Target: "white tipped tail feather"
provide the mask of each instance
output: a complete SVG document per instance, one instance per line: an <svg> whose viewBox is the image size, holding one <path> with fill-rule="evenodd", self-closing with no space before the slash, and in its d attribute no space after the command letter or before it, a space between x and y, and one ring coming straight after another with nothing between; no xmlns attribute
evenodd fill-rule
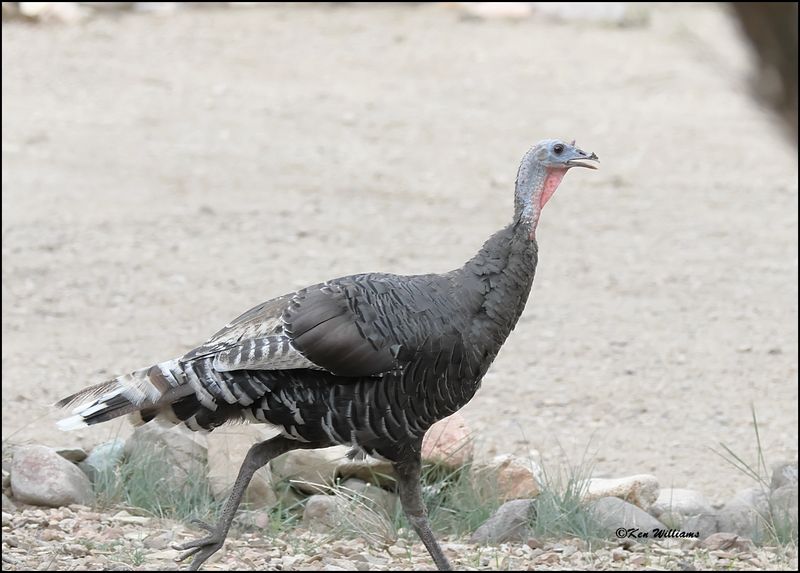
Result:
<svg viewBox="0 0 800 573"><path fill-rule="evenodd" d="M58 420L56 424L59 429L63 431L71 431L89 426L81 415L75 415L69 417Z"/></svg>
<svg viewBox="0 0 800 573"><path fill-rule="evenodd" d="M56 403L57 407L67 407L78 404L72 411L73 415L58 421L57 426L62 430L67 431L85 427L128 414L132 414L144 408L151 408L168 404L180 398L194 393L192 386L184 383L184 377L177 360L172 360L130 373L82 390ZM143 423L140 417L138 422Z"/></svg>

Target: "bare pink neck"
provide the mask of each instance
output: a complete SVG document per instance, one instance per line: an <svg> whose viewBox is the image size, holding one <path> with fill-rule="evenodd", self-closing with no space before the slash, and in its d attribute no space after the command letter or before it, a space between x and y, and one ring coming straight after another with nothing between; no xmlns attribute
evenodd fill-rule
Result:
<svg viewBox="0 0 800 573"><path fill-rule="evenodd" d="M534 241L537 226L541 212L545 205L553 195L560 184L568 169L561 168L546 168L545 175L538 189L534 190L531 200L533 212L529 234L529 239Z"/></svg>

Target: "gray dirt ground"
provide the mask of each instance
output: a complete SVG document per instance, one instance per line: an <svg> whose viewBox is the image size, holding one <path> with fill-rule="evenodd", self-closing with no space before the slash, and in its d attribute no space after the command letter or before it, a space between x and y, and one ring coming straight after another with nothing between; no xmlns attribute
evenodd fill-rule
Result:
<svg viewBox="0 0 800 573"><path fill-rule="evenodd" d="M128 426L106 426L69 435L58 433L50 403L88 383L181 354L249 307L273 296L335 276L374 269L402 273L444 271L459 265L511 217L512 191L518 161L529 145L544 137L574 138L601 157L602 171L571 172L546 210L539 229L540 263L528 309L465 414L479 438L482 455L537 448L550 460L564 452L576 462L589 442L600 476L652 472L666 486L698 488L717 501L750 483L708 450L722 441L751 459L755 445L749 405L756 406L768 462L797 457L797 164L793 150L743 89L748 56L725 15L706 5L657 7L648 27L627 29L585 24L559 24L540 18L519 22L465 20L441 6L286 7L95 18L80 26L3 23L2 420L4 442L93 445Z"/></svg>

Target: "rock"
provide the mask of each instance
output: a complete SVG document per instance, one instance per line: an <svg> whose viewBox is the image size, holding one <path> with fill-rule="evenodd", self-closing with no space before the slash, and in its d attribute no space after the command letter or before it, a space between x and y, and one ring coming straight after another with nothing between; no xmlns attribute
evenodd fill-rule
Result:
<svg viewBox="0 0 800 573"><path fill-rule="evenodd" d="M59 507L75 503L88 505L94 502L94 494L89 480L85 474L73 464L60 456L52 449L42 446L21 446L15 450L11 474L11 486L14 498L24 503L54 507Z"/></svg>
<svg viewBox="0 0 800 573"><path fill-rule="evenodd" d="M699 514L684 518L680 525L680 529L689 532L699 532L698 540L703 540L719 531L719 519L717 513L713 512Z"/></svg>
<svg viewBox="0 0 800 573"><path fill-rule="evenodd" d="M390 462L381 461L370 457L350 460L347 455L351 448L343 446L332 447L313 450L294 450L278 457L270 463L274 483L288 482L296 489L305 493L327 493L335 483L337 478L346 479L353 477L378 485L394 485L394 473Z"/></svg>
<svg viewBox="0 0 800 573"><path fill-rule="evenodd" d="M524 458L509 454L495 456L489 464L476 466L475 471L479 480L490 480L496 492L501 500L506 501L514 499L529 499L537 497L541 491L541 484L543 477L542 469L534 460Z"/></svg>
<svg viewBox="0 0 800 573"><path fill-rule="evenodd" d="M353 534L364 539L369 543L376 543L384 546L396 542L396 533L392 524L394 515L389 516L357 498L347 496L337 492L335 495L313 495L307 498L302 519L302 523L313 532L335 532L338 536Z"/></svg>
<svg viewBox="0 0 800 573"><path fill-rule="evenodd" d="M17 509L16 505L4 494L2 494L2 511L10 513L15 512Z"/></svg>
<svg viewBox="0 0 800 573"><path fill-rule="evenodd" d="M573 3L561 2L534 2L530 5L536 12L547 15L559 20L575 22L590 22L605 25L615 25L621 27L638 27L647 25L649 21L649 14L646 6L638 3L618 2L605 2L585 3L579 7Z"/></svg>
<svg viewBox="0 0 800 573"><path fill-rule="evenodd" d="M341 458L336 469L336 476L342 479L355 478L380 486L385 487L394 485L395 481L395 476L393 467L391 462L377 459L369 456L362 457L364 458L351 460L346 457Z"/></svg>
<svg viewBox="0 0 800 573"><path fill-rule="evenodd" d="M24 16L32 20L37 20L47 22L57 22L69 24L75 24L88 18L92 14L90 10L76 2L19 2L19 13Z"/></svg>
<svg viewBox="0 0 800 573"><path fill-rule="evenodd" d="M785 486L792 486L796 488L798 487L798 463L796 462L784 462L773 465L771 483L769 488L773 491Z"/></svg>
<svg viewBox="0 0 800 573"><path fill-rule="evenodd" d="M311 494L320 493L327 493L329 489L335 482L338 467L346 457L349 448L343 446L332 447L313 450L294 450L280 456L270 462L273 478L277 482L289 482L293 487L302 492Z"/></svg>
<svg viewBox="0 0 800 573"><path fill-rule="evenodd" d="M239 469L250 447L256 443L269 439L272 434L267 428L256 425L236 425L218 428L208 436L208 476L213 495L218 500L222 501L226 499L237 477ZM254 509L272 507L278 500L272 482L272 474L269 464L256 471L245 493L242 508L247 507Z"/></svg>
<svg viewBox="0 0 800 573"><path fill-rule="evenodd" d="M796 534L797 530L798 516L798 491L797 484L787 484L771 492L770 497L770 503L771 515L775 529L779 531L788 531L793 528Z"/></svg>
<svg viewBox="0 0 800 573"><path fill-rule="evenodd" d="M530 525L535 513L535 501L531 499L519 499L504 503L496 512L474 532L470 539L471 543L489 543L494 544L512 541L517 542L524 542L530 538Z"/></svg>
<svg viewBox="0 0 800 573"><path fill-rule="evenodd" d="M125 442L122 438L118 438L104 443L95 447L84 461L80 462L78 466L93 482L100 476L109 475L122 460L124 456Z"/></svg>
<svg viewBox="0 0 800 573"><path fill-rule="evenodd" d="M124 448L125 456L130 459L148 459L165 464L170 468L170 472L174 479L179 481L184 480L188 477L206 476L207 470L207 437L199 432L193 432L183 426L165 426L156 422L152 422L138 427L127 440Z"/></svg>
<svg viewBox="0 0 800 573"><path fill-rule="evenodd" d="M134 9L136 3L134 2L82 2L81 4L89 6L98 11L122 11Z"/></svg>
<svg viewBox="0 0 800 573"><path fill-rule="evenodd" d="M614 479L593 478L589 482L585 498L588 501L594 500L606 497L616 497L632 504L644 510L648 510L657 499L659 494L659 485L656 477L648 474L637 475Z"/></svg>
<svg viewBox="0 0 800 573"><path fill-rule="evenodd" d="M132 515L126 510L120 510L110 517L111 521L118 523L125 524L147 525L153 520L149 517Z"/></svg>
<svg viewBox="0 0 800 573"><path fill-rule="evenodd" d="M86 459L88 455L86 451L82 448L78 447L65 447L61 448L55 448L56 453L67 460L71 462L76 463L80 462Z"/></svg>
<svg viewBox="0 0 800 573"><path fill-rule="evenodd" d="M10 472L3 469L2 472L2 489L5 490L10 487L11 482L10 473Z"/></svg>
<svg viewBox="0 0 800 573"><path fill-rule="evenodd" d="M707 499L699 492L694 490L675 488L665 488L660 490L658 497L649 509L649 511L654 517L659 518L665 513L680 517L691 516L712 513L713 509Z"/></svg>
<svg viewBox="0 0 800 573"><path fill-rule="evenodd" d="M718 528L720 532L736 534L740 536L760 541L764 535L764 518L769 515L769 503L766 492L754 487L739 491L718 513Z"/></svg>
<svg viewBox="0 0 800 573"><path fill-rule="evenodd" d="M456 3L458 6L468 18L483 19L503 19L514 20L528 18L533 12L531 3L521 2L464 2L462 3Z"/></svg>
<svg viewBox="0 0 800 573"><path fill-rule="evenodd" d="M253 510L241 510L236 513L233 522L236 526L246 528L252 528L262 530L268 529L271 521L271 516L269 511Z"/></svg>
<svg viewBox="0 0 800 573"><path fill-rule="evenodd" d="M680 528L684 520L684 518L680 513L666 511L659 514L658 519L666 526L671 529L675 529ZM648 512L652 515L654 513Z"/></svg>
<svg viewBox="0 0 800 573"><path fill-rule="evenodd" d="M544 548L544 543L541 541L533 537L530 537L526 542L526 544L529 548L533 550L540 549L540 550Z"/></svg>
<svg viewBox="0 0 800 573"><path fill-rule="evenodd" d="M143 544L147 549L158 550L162 550L168 548L174 541L175 536L173 531L166 531L162 532L157 532L149 535L143 539Z"/></svg>
<svg viewBox="0 0 800 573"><path fill-rule="evenodd" d="M661 522L642 509L617 497L603 497L592 502L589 507L600 526L609 534L613 534L617 529L622 528L628 530L632 529L652 534L653 529L667 529Z"/></svg>
<svg viewBox="0 0 800 573"><path fill-rule="evenodd" d="M302 520L304 525L314 532L326 532L342 528L344 515L349 509L349 505L346 499L337 496L329 495L313 495L308 498L306 502Z"/></svg>
<svg viewBox="0 0 800 573"><path fill-rule="evenodd" d="M388 518L393 519L399 506L399 500L398 496L377 486L355 478L349 478L339 485L340 491L345 495L355 496L356 500L364 502L375 509L384 512Z"/></svg>
<svg viewBox="0 0 800 573"><path fill-rule="evenodd" d="M699 543L699 546L710 551L727 551L731 550L746 551L752 548L752 541L732 533L720 532L711 535L707 538Z"/></svg>
<svg viewBox="0 0 800 573"><path fill-rule="evenodd" d="M764 542L772 530L782 531L796 526L798 497L796 484L792 485L791 469L784 469L789 465L784 465L773 472L772 484L786 483L773 491L769 491L756 487L741 490L719 510L718 527L719 532L728 533L751 539L758 543Z"/></svg>
<svg viewBox="0 0 800 573"><path fill-rule="evenodd" d="M474 449L474 444L466 421L460 413L456 413L437 422L430 427L423 438L422 449L422 463L432 463L440 465L448 469L456 469L465 465L472 460Z"/></svg>

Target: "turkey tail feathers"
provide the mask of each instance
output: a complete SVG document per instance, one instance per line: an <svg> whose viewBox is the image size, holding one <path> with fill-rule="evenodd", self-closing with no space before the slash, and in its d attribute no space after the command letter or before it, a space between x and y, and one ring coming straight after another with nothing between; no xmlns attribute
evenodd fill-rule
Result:
<svg viewBox="0 0 800 573"><path fill-rule="evenodd" d="M144 408L151 408L169 404L188 395L195 394L192 385L182 383L183 377L178 368L178 360L170 360L142 369L84 389L57 402L56 407L68 407L78 404L72 411L72 415L57 422L59 428L66 431L84 427L107 421L117 417L136 412Z"/></svg>

